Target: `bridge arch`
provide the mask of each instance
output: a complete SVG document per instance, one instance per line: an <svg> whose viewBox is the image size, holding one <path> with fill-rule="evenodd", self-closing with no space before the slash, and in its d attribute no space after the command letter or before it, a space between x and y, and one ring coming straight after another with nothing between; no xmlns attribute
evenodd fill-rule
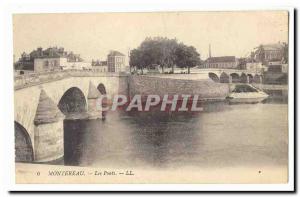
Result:
<svg viewBox="0 0 300 197"><path fill-rule="evenodd" d="M229 83L229 75L224 72L222 72L220 76L220 83Z"/></svg>
<svg viewBox="0 0 300 197"><path fill-rule="evenodd" d="M253 75L251 74L249 74L247 75L249 79L249 83L253 83Z"/></svg>
<svg viewBox="0 0 300 197"><path fill-rule="evenodd" d="M217 74L213 73L214 72L209 72L208 74L209 78L213 80L215 82L220 82L220 80Z"/></svg>
<svg viewBox="0 0 300 197"><path fill-rule="evenodd" d="M15 121L14 120L15 134L15 161L18 162L33 162L34 158L33 148L32 144L31 139L26 129L19 123Z"/></svg>
<svg viewBox="0 0 300 197"><path fill-rule="evenodd" d="M236 73L232 73L230 74L232 81L232 83L239 83L240 82L240 78L238 74Z"/></svg>
<svg viewBox="0 0 300 197"><path fill-rule="evenodd" d="M106 88L103 83L100 83L97 87L98 91L103 95L106 95L107 93Z"/></svg>
<svg viewBox="0 0 300 197"><path fill-rule="evenodd" d="M240 83L247 83L248 82L247 75L244 73L242 73L240 77Z"/></svg>
<svg viewBox="0 0 300 197"><path fill-rule="evenodd" d="M58 108L62 111L62 113L66 115L71 114L86 112L87 110L87 103L83 92L79 88L75 87L71 87L64 93L60 100L58 104Z"/></svg>

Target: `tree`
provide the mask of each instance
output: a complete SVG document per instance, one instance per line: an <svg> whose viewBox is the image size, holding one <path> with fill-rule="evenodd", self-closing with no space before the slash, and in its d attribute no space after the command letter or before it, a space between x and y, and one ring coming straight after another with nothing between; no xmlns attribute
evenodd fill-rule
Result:
<svg viewBox="0 0 300 197"><path fill-rule="evenodd" d="M170 39L162 37L155 37L153 38L147 37L141 44L138 48L131 51L130 56L130 66L135 68L142 69L154 65L158 65L162 68L162 72L164 72L164 68L168 67L168 68L172 67L172 71L174 74L174 66L180 64L180 66L187 67L189 68L196 65L200 63L200 56L194 47L190 46L189 47L183 44L184 43L178 44L177 39ZM184 47L185 51L184 53L180 53L178 48L181 48ZM185 57L186 54L190 57ZM176 56L180 55L180 57ZM179 59L183 58L183 60ZM178 53L177 55L176 50Z"/></svg>
<svg viewBox="0 0 300 197"><path fill-rule="evenodd" d="M164 42L164 47L165 47L164 51L163 62L163 66L170 67L172 68L172 73L174 73L174 67L176 63L176 57L175 52L178 46L177 40L175 39L165 39Z"/></svg>
<svg viewBox="0 0 300 197"><path fill-rule="evenodd" d="M141 69L143 73L143 68L145 67L143 62L142 61L141 55L142 55L140 50L136 49L134 49L130 51L130 58L129 62L131 69L132 67L134 68Z"/></svg>
<svg viewBox="0 0 300 197"><path fill-rule="evenodd" d="M187 46L181 43L182 44L179 44L175 51L175 55L176 57L175 61L177 66L181 68L188 68L188 72L190 75L190 68L200 64L200 54L196 51L195 47L191 46Z"/></svg>

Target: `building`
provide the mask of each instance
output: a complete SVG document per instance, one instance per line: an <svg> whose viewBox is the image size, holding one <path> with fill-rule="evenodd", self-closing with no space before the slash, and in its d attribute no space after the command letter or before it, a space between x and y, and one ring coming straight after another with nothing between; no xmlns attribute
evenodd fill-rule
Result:
<svg viewBox="0 0 300 197"><path fill-rule="evenodd" d="M99 72L108 72L108 70L107 61L103 61L95 60L97 61L92 60L92 70Z"/></svg>
<svg viewBox="0 0 300 197"><path fill-rule="evenodd" d="M288 47L286 43L284 43L279 42L274 44L269 44L261 45L255 48L255 50L253 54L254 58L254 60L260 62L258 61L265 63L263 64L268 64L268 62L273 61L280 61L284 63L286 63L287 59L287 56L286 58Z"/></svg>
<svg viewBox="0 0 300 197"><path fill-rule="evenodd" d="M34 62L31 60L30 55L24 52L21 54L21 58L16 62L14 62L14 75L19 75L33 73L34 71Z"/></svg>
<svg viewBox="0 0 300 197"><path fill-rule="evenodd" d="M87 69L91 67L91 63L83 62L83 60L79 54L74 54L73 52L69 52L65 51L63 47L57 48L59 47L50 47L44 50L40 47L28 54L23 52L20 59L14 64L14 69L20 73L20 74L30 72L41 72L58 70L71 69L83 69L87 68Z"/></svg>
<svg viewBox="0 0 300 197"><path fill-rule="evenodd" d="M61 69L60 66L61 64L67 61L66 55L63 48L57 48L55 47L51 48L51 47L45 50L44 50L41 48L39 48L35 51L31 52L30 56L33 57L34 65L34 71L36 72L51 71L55 70L59 70Z"/></svg>
<svg viewBox="0 0 300 197"><path fill-rule="evenodd" d="M256 62L258 62L264 65L263 76L263 82L269 84L287 84L288 78L288 45L285 43L278 42L278 43L271 44L261 45L255 48L256 49L251 55L251 61Z"/></svg>
<svg viewBox="0 0 300 197"><path fill-rule="evenodd" d="M107 58L107 62L108 72L122 72L126 70L125 63L125 55L117 51L112 51L108 54Z"/></svg>
<svg viewBox="0 0 300 197"><path fill-rule="evenodd" d="M234 56L222 56L218 57L210 57L205 60L204 64L199 67L201 68L209 68L226 69L236 69L238 65L238 59Z"/></svg>

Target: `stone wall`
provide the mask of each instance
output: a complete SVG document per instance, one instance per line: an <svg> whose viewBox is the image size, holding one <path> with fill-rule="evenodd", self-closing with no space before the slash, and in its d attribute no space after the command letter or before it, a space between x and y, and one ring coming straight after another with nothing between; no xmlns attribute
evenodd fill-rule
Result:
<svg viewBox="0 0 300 197"><path fill-rule="evenodd" d="M229 89L229 84L216 83L209 79L197 80L178 79L165 78L161 77L149 76L134 75L129 77L129 82L130 96L132 97L136 94L140 94L144 96L151 94L156 94L162 97L162 96L167 94L170 95L175 95L175 94L179 95L183 94L194 95L199 95L199 99L208 100L219 100L224 99L228 95Z"/></svg>

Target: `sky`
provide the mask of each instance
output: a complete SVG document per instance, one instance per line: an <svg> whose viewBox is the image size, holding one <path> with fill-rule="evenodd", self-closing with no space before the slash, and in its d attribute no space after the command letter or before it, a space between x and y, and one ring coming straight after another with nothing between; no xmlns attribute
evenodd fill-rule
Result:
<svg viewBox="0 0 300 197"><path fill-rule="evenodd" d="M142 13L83 13L77 14L73 13L57 14L14 14L13 19L13 38L14 54L17 59L24 50L27 54L38 47L46 48L52 46L63 47L68 51L72 51L79 54L87 61L94 59L106 60L106 57L110 50L117 50L127 55L129 50L138 47L143 40L147 37L154 37L159 36L173 38L188 45L193 45L201 55L201 59L207 59L209 51L209 43L211 47L212 56L221 56L232 55L238 57L245 57L256 47L261 44L284 42L288 42L288 12L284 11L238 11L233 12L164 12Z"/></svg>

